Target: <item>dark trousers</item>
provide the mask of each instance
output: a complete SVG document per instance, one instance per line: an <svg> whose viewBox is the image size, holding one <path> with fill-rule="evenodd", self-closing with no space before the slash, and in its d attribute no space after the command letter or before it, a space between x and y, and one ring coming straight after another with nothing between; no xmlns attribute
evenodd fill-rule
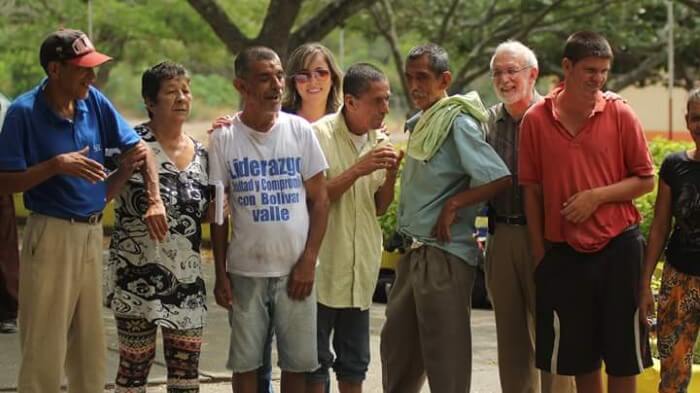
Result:
<svg viewBox="0 0 700 393"><path fill-rule="evenodd" d="M17 315L19 264L19 256L17 230L14 206L12 195L0 195L0 320L16 319Z"/></svg>

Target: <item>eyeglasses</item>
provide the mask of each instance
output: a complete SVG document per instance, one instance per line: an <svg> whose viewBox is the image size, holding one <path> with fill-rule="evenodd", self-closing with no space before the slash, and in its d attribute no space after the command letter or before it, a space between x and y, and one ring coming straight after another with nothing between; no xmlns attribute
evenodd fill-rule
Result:
<svg viewBox="0 0 700 393"><path fill-rule="evenodd" d="M504 76L512 77L521 72L532 67L532 65L528 65L518 69L514 68L510 68L505 70L492 70L490 74L492 79L496 79L500 77L506 75Z"/></svg>
<svg viewBox="0 0 700 393"><path fill-rule="evenodd" d="M292 76L295 82L303 84L310 82L312 78L321 81L326 81L330 76L330 71L327 69L318 68L320 69L316 69L309 71L301 71L297 73Z"/></svg>

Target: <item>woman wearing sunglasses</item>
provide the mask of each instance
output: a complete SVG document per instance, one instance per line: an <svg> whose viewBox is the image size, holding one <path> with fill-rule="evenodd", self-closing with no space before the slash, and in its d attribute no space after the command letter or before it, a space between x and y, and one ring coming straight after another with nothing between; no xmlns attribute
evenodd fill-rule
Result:
<svg viewBox="0 0 700 393"><path fill-rule="evenodd" d="M314 122L323 116L337 111L341 102L341 73L329 49L318 43L307 43L295 49L290 56L287 63L286 72L288 76L282 105L283 111L296 114L310 122Z"/></svg>

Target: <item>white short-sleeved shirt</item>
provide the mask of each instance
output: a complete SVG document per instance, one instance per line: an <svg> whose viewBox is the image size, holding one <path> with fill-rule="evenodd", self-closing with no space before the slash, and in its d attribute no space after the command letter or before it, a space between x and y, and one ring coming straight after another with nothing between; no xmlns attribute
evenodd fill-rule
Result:
<svg viewBox="0 0 700 393"><path fill-rule="evenodd" d="M288 275L303 252L308 234L309 222L304 181L327 169L327 164L319 144L308 122L300 117L280 112L274 126L267 132L258 132L245 125L237 114L230 126L224 127L212 133L210 144L210 181L221 181L228 190L233 232L227 252L227 272L246 276L273 277Z"/></svg>

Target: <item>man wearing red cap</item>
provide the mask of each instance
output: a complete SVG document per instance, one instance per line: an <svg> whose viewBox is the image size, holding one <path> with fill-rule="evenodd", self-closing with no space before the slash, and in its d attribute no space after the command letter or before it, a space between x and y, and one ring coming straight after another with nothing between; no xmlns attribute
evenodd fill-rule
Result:
<svg viewBox="0 0 700 393"><path fill-rule="evenodd" d="M19 393L36 393L59 391L65 367L70 392L87 393L101 392L104 388L105 343L102 316L102 213L109 195L115 194L103 165L106 149L119 148L124 151L118 171L132 171L140 166L147 190L139 199L150 234L155 239L163 239L168 229L159 192L157 173L152 155L132 129L104 96L91 85L95 79L94 68L112 59L96 51L87 36L80 31L65 29L49 34L40 48L40 62L48 76L38 86L18 97L8 110L0 135L0 194L24 192L24 205L31 211L24 232L20 269L19 298L19 328L22 357L18 385Z"/></svg>

